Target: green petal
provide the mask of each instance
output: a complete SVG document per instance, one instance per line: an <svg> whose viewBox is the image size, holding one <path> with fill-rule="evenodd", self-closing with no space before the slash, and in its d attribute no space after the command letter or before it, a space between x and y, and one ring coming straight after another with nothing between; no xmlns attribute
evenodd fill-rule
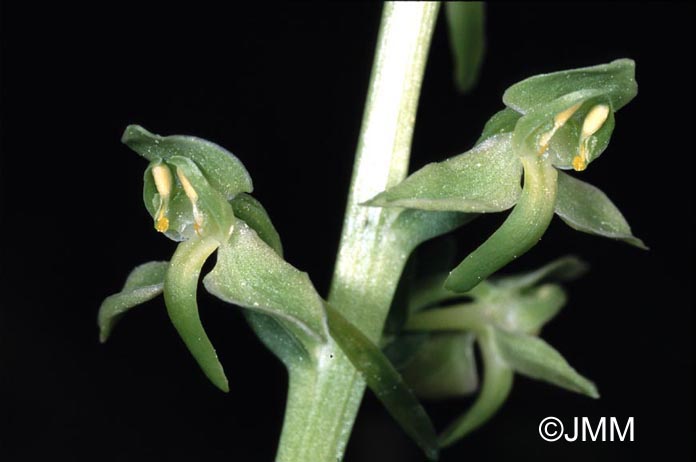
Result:
<svg viewBox="0 0 696 462"><path fill-rule="evenodd" d="M195 191L197 198L195 208L192 206L193 221L196 222L196 212L200 213L203 222L198 224L199 228L197 233L204 236L215 236L220 243L224 242L231 232L235 219L232 208L224 196L217 190L212 187L202 172L193 161L185 157L173 156L166 161L177 170L177 180L181 185L180 175L183 173Z"/></svg>
<svg viewBox="0 0 696 462"><path fill-rule="evenodd" d="M482 133L475 144L477 145L489 138L490 138L496 135L513 132L517 123L522 115L513 109L505 108L492 116L485 125Z"/></svg>
<svg viewBox="0 0 696 462"><path fill-rule="evenodd" d="M521 113L525 114L539 106L545 105L562 96L580 90L593 90L606 96L610 101L614 111L618 110L637 95L637 85L635 79L635 64L633 60L627 59L619 59L606 64L539 75L531 77L509 87L503 95L503 101L509 107Z"/></svg>
<svg viewBox="0 0 696 462"><path fill-rule="evenodd" d="M227 379L213 346L204 330L198 313L197 296L197 290L200 272L203 265L207 259L219 246L219 242L213 238L193 238L179 244L172 258L166 277L164 287L164 295L168 313L173 324L189 350L205 374L215 386L226 392L229 390Z"/></svg>
<svg viewBox="0 0 696 462"><path fill-rule="evenodd" d="M243 165L238 158L223 148L211 142L195 137L178 135L163 137L149 132L142 127L135 125L128 125L122 137L122 142L150 161L161 159L167 162L171 156L184 156L197 164L212 187L221 193L226 199L230 199L241 192L251 193L253 189L251 178Z"/></svg>
<svg viewBox="0 0 696 462"><path fill-rule="evenodd" d="M244 222L238 221L228 241L219 248L217 265L204 279L204 285L209 292L224 301L250 309L260 311L285 321L294 329L298 336L310 336L316 341L325 341L328 337L322 298L318 295L307 274L298 270L284 260L269 246Z"/></svg>
<svg viewBox="0 0 696 462"><path fill-rule="evenodd" d="M574 118L579 112L586 114L597 99L603 95L599 90L583 89L562 96L541 106L537 106L521 117L515 127L512 139L512 147L518 155L534 157L545 153L548 148L543 146L542 138L554 130L554 122L556 116L567 111L573 111L574 106L581 105L573 114ZM560 157L564 164L570 164L577 151L580 133L573 132L563 144L558 143L554 145L557 150L551 158L552 162ZM549 141L555 140L555 134ZM565 158L571 156L570 161ZM568 122L561 127L565 127ZM557 129L556 134L561 129Z"/></svg>
<svg viewBox="0 0 696 462"><path fill-rule="evenodd" d="M476 213L501 211L512 207L518 199L520 192L521 165L511 149L511 134L503 134L489 138L466 153L439 163L431 163L414 173L399 184L368 201L365 205L386 207L392 206L434 211L452 211Z"/></svg>
<svg viewBox="0 0 696 462"><path fill-rule="evenodd" d="M116 324L123 314L132 308L156 297L163 291L164 280L169 262L149 262L134 268L129 275L122 290L118 293L107 297L101 305L98 314L98 323L100 330L100 342L105 342Z"/></svg>
<svg viewBox="0 0 696 462"><path fill-rule="evenodd" d="M235 216L243 221L258 234L261 239L273 249L274 249L279 256L283 257L283 250L281 240L279 235L272 223L265 209L260 202L248 194L240 193L230 202Z"/></svg>
<svg viewBox="0 0 696 462"><path fill-rule="evenodd" d="M595 98L584 103L582 107L559 129L551 139L548 150L548 156L553 165L558 168L566 170L575 169L573 162L576 156L580 155L580 136L585 118L594 107L606 103L605 98ZM598 131L589 137L585 145L586 150L585 157L585 166L597 159L608 147L615 125L614 111L610 111L606 120Z"/></svg>
<svg viewBox="0 0 696 462"><path fill-rule="evenodd" d="M496 328L494 338L503 358L515 371L534 379L542 380L563 388L595 398L600 397L593 383L576 372L559 353L544 341L536 337L506 332Z"/></svg>
<svg viewBox="0 0 696 462"><path fill-rule="evenodd" d="M449 2L445 4L445 8L454 65L454 78L458 91L464 93L469 91L475 84L478 78L485 50L484 17L484 2Z"/></svg>
<svg viewBox="0 0 696 462"><path fill-rule="evenodd" d="M182 241L195 236L192 206L190 201L176 180L176 173L172 172L174 182L167 210L168 227L164 233L169 238L175 241ZM161 159L150 163L144 174L143 199L146 208L156 225L161 201L160 196L156 188L152 173L153 166L162 164Z"/></svg>
<svg viewBox="0 0 696 462"><path fill-rule="evenodd" d="M480 393L473 405L460 417L447 427L439 437L441 447L449 446L486 422L498 411L509 395L513 381L513 372L501 357L492 333L492 328L488 328L482 332L478 339L481 350L484 369L484 374Z"/></svg>
<svg viewBox="0 0 696 462"><path fill-rule="evenodd" d="M445 284L445 288L457 292L467 292L495 272L533 247L542 237L552 218L556 199L556 185L557 171L540 158L523 158L525 175L523 191L517 204L500 228L485 242L461 262L450 274Z"/></svg>
<svg viewBox="0 0 696 462"><path fill-rule="evenodd" d="M363 376L367 384L387 410L403 429L423 450L430 460L437 460L438 448L435 431L426 412L406 384L401 376L376 345L357 328L346 319L334 308L327 304L326 309L330 331L332 336L354 366Z"/></svg>
<svg viewBox="0 0 696 462"><path fill-rule="evenodd" d="M520 289L529 288L545 280L564 281L568 281L576 279L586 273L588 269L588 264L575 256L569 255L557 259L535 270L525 273L502 277L495 281L496 286L507 289ZM563 174L559 172L559 189L558 194L561 195L560 186L560 178Z"/></svg>
<svg viewBox="0 0 696 462"><path fill-rule="evenodd" d="M579 231L619 240L643 249L648 249L641 240L633 236L630 227L619 210L601 190L562 172L559 172L558 181L558 196L555 211L568 225Z"/></svg>
<svg viewBox="0 0 696 462"><path fill-rule="evenodd" d="M473 348L474 336L470 333L441 333L430 336L402 370L402 374L406 382L419 397L436 400L469 395L478 388L478 377Z"/></svg>

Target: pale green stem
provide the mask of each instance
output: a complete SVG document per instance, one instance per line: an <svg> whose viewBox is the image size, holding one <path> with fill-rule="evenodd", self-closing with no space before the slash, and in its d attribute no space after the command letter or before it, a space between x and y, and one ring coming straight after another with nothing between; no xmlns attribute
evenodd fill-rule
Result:
<svg viewBox="0 0 696 462"><path fill-rule="evenodd" d="M390 235L390 226L399 214L397 209L366 207L359 205L401 181L408 172L411 142L419 96L429 47L439 5L432 2L391 2L385 4L351 184L343 230L329 300L348 319L374 341L378 340L408 253ZM318 355L320 359L315 368L291 372L287 409L276 462L336 462L342 459L365 387L364 381L335 344L331 343Z"/></svg>

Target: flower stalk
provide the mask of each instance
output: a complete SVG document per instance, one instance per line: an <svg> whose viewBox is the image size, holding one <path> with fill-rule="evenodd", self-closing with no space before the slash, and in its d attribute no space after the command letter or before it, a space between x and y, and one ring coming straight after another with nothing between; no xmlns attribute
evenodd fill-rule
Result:
<svg viewBox="0 0 696 462"><path fill-rule="evenodd" d="M403 181L408 171L412 135L422 80L439 4L432 2L417 3L395 2L385 4L351 184L344 224L329 300L342 314L372 340L376 341L380 334L408 253L398 244L389 242L389 228L399 215L397 210L359 205L378 193ZM291 374L286 415L276 460L280 462L333 462L342 459L365 387L365 382L341 350L331 341L316 368Z"/></svg>

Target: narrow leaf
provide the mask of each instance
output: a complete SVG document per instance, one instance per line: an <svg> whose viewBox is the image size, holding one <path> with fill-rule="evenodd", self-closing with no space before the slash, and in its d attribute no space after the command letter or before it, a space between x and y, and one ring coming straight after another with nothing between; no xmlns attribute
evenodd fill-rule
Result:
<svg viewBox="0 0 696 462"><path fill-rule="evenodd" d="M552 218L556 196L556 169L539 158L524 158L524 188L517 204L500 228L485 242L461 262L450 274L445 284L445 288L458 292L467 292L495 272L533 247L539 241L546 230Z"/></svg>
<svg viewBox="0 0 696 462"><path fill-rule="evenodd" d="M402 182L373 198L366 205L387 207L392 206L435 211L453 211L474 213L502 211L512 207L520 195L521 164L512 150L510 133L491 137L468 152L439 163L431 163L411 175Z"/></svg>
<svg viewBox="0 0 696 462"><path fill-rule="evenodd" d="M130 309L154 298L162 293L163 289L165 276L169 262L149 262L134 268L129 275L122 290L118 293L110 296L105 299L100 307L98 314L98 323L100 330L100 342L105 342L119 319Z"/></svg>
<svg viewBox="0 0 696 462"><path fill-rule="evenodd" d="M164 290L164 296L169 316L178 333L205 374L213 384L225 392L229 391L228 382L214 348L203 327L198 313L197 296L197 290L200 272L203 265L207 259L219 246L219 242L214 238L195 238L179 244L173 256L165 279Z"/></svg>
<svg viewBox="0 0 696 462"><path fill-rule="evenodd" d="M288 322L289 326L322 342L328 338L323 303L306 273L301 272L285 261L269 246L244 222L238 221L228 241L219 248L217 265L204 279L204 285L209 292L226 302L266 313Z"/></svg>
<svg viewBox="0 0 696 462"><path fill-rule="evenodd" d="M161 159L167 161L172 156L182 156L194 161L203 172L213 188L217 190L229 200L241 192L251 193L253 189L251 177L239 159L223 148L211 142L196 137L179 135L163 137L149 132L145 129L137 125L129 125L124 132L121 141L136 152L150 161Z"/></svg>
<svg viewBox="0 0 696 462"><path fill-rule="evenodd" d="M458 90L463 93L468 92L475 84L478 78L485 50L484 17L484 2L449 2L445 4L449 35L453 58L454 68L454 80Z"/></svg>
<svg viewBox="0 0 696 462"><path fill-rule="evenodd" d="M637 95L637 85L635 79L635 64L633 60L627 59L619 59L606 64L533 76L513 85L506 90L503 96L503 103L519 112L525 114L536 107L546 104L564 95L581 90L591 90L599 92L610 100L613 110L617 111Z"/></svg>
<svg viewBox="0 0 696 462"><path fill-rule="evenodd" d="M368 337L346 319L334 308L327 304L326 309L330 331L332 336L354 366L363 376L367 384L388 411L404 430L423 450L430 460L437 460L438 446L434 429L426 412L406 384L401 376L377 346L372 343Z"/></svg>
<svg viewBox="0 0 696 462"><path fill-rule="evenodd" d="M500 408L507 398L511 389L513 381L513 371L501 358L496 344L492 337L492 327L482 331L478 339L483 360L484 374L480 393L472 406L460 417L447 427L439 437L440 447L447 447L454 443L489 420Z"/></svg>
<svg viewBox="0 0 696 462"><path fill-rule="evenodd" d="M600 397L593 383L576 372L559 353L543 340L536 337L508 332L496 328L494 338L504 360L516 371L531 378L545 381L560 387L595 398Z"/></svg>
<svg viewBox="0 0 696 462"><path fill-rule="evenodd" d="M633 236L629 225L619 210L603 192L594 186L584 182L562 172L558 174L558 198L556 204L555 211L563 221L576 230L609 238L621 240L627 243L643 249L648 249L641 240Z"/></svg>

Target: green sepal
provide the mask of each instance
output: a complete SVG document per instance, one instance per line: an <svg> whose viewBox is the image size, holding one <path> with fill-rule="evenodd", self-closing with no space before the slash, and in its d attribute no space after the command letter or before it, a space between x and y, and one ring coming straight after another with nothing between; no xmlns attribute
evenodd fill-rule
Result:
<svg viewBox="0 0 696 462"><path fill-rule="evenodd" d="M397 185L380 194L365 204L370 206L393 207L401 207L435 211L452 211L474 213L502 211L512 207L520 195L520 179L522 166L512 150L510 134L502 134L489 138L469 151L439 163L431 163L414 173Z"/></svg>
<svg viewBox="0 0 696 462"><path fill-rule="evenodd" d="M583 275L587 272L589 267L587 263L577 257L572 255L568 255L557 259L535 270L519 274L509 275L495 279L495 285L501 288L510 289L527 289L545 280L556 281L571 281L576 279Z"/></svg>
<svg viewBox="0 0 696 462"><path fill-rule="evenodd" d="M478 338L483 364L483 377L481 385L481 390L474 403L465 413L448 426L438 438L441 447L447 447L454 443L492 418L506 400L512 387L513 379L513 371L502 358L497 345L493 337L493 327L488 327L481 331Z"/></svg>
<svg viewBox="0 0 696 462"><path fill-rule="evenodd" d="M222 366L219 361L216 352L203 327L199 315L197 301L197 291L199 278L202 267L206 260L220 245L218 240L213 237L200 238L196 237L179 244L172 258L164 283L164 297L169 317L183 341L205 374L213 384L225 392L229 391L229 385Z"/></svg>
<svg viewBox="0 0 696 462"><path fill-rule="evenodd" d="M539 241L546 230L553 216L556 197L557 170L540 158L524 158L524 188L517 204L500 228L481 245L463 260L450 274L445 283L445 288L455 292L467 292L495 272L533 247Z"/></svg>
<svg viewBox="0 0 696 462"><path fill-rule="evenodd" d="M149 132L145 129L137 125L129 125L124 131L121 141L140 155L152 162L161 159L168 163L169 158L176 156L183 156L193 161L201 170L212 187L219 192L227 199L231 199L241 192L253 192L253 186L251 177L239 159L223 148L211 142L196 137L176 135L163 137Z"/></svg>
<svg viewBox="0 0 696 462"><path fill-rule="evenodd" d="M558 197L556 202L555 211L558 216L573 229L587 233L619 240L643 249L647 249L644 243L633 235L629 225L619 210L601 190L591 185L559 171L558 180Z"/></svg>
<svg viewBox="0 0 696 462"><path fill-rule="evenodd" d="M535 334L560 311L567 301L567 297L561 286L554 284L544 284L540 286L521 290L497 290L487 299L480 302L489 306L489 315L496 325L511 331L529 334Z"/></svg>
<svg viewBox="0 0 696 462"><path fill-rule="evenodd" d="M438 333L430 336L405 365L401 371L405 381L419 397L434 400L438 400L455 397L467 396L476 391L478 384L478 377L473 348L474 336L470 333Z"/></svg>
<svg viewBox="0 0 696 462"><path fill-rule="evenodd" d="M226 302L268 314L285 321L296 333L299 337L310 337L319 342L325 342L328 338L328 333L322 300L317 293L307 274L298 270L284 260L268 245L245 222L237 221L230 237L218 250L218 259L214 268L203 280L206 289L212 294Z"/></svg>
<svg viewBox="0 0 696 462"><path fill-rule="evenodd" d="M132 308L148 301L162 293L163 289L165 276L169 262L154 261L143 264L133 269L129 275L121 291L106 298L100 306L98 314L98 324L100 331L100 340L103 344L108 338L115 325L124 314Z"/></svg>
<svg viewBox="0 0 696 462"><path fill-rule="evenodd" d="M606 96L610 102L613 110L617 111L637 95L637 85L635 79L635 62L630 59L619 59L606 64L537 75L526 79L513 85L506 90L503 96L503 102L509 107L521 113L525 114L540 106L545 105L562 96L581 90L590 90Z"/></svg>
<svg viewBox="0 0 696 462"><path fill-rule="evenodd" d="M281 240L279 235L272 223L265 209L260 202L248 194L240 193L235 198L230 201L234 214L237 218L242 220L257 233L259 237L282 257L283 251Z"/></svg>
<svg viewBox="0 0 696 462"><path fill-rule="evenodd" d="M177 170L177 182L179 174L183 173L193 187L198 198L195 207L192 204L192 212L195 223L197 212L203 220L198 231L193 231L203 236L213 236L221 243L227 239L235 223L235 218L231 207L226 198L209 184L202 172L193 161L185 157L173 156L166 161Z"/></svg>
<svg viewBox="0 0 696 462"><path fill-rule="evenodd" d="M496 113L489 119L485 125L481 135L475 144L478 145L487 139L497 135L513 132L517 123L522 116L519 112L509 108L505 108Z"/></svg>
<svg viewBox="0 0 696 462"><path fill-rule="evenodd" d="M368 386L402 428L421 448L429 460L437 460L439 450L433 426L427 414L413 393L406 384L402 377L387 358L375 344L356 327L347 320L332 306L326 303L326 311L331 335L353 365L362 375Z"/></svg>
<svg viewBox="0 0 696 462"><path fill-rule="evenodd" d="M458 2L446 2L445 8L454 67L454 81L458 91L465 93L472 89L478 79L485 50L485 43L484 24L485 14L483 2Z"/></svg>
<svg viewBox="0 0 696 462"><path fill-rule="evenodd" d="M500 329L494 329L494 338L503 359L517 372L531 378L545 381L557 386L594 398L599 397L596 387L592 382L577 373L558 352L547 343L538 337L508 332Z"/></svg>

